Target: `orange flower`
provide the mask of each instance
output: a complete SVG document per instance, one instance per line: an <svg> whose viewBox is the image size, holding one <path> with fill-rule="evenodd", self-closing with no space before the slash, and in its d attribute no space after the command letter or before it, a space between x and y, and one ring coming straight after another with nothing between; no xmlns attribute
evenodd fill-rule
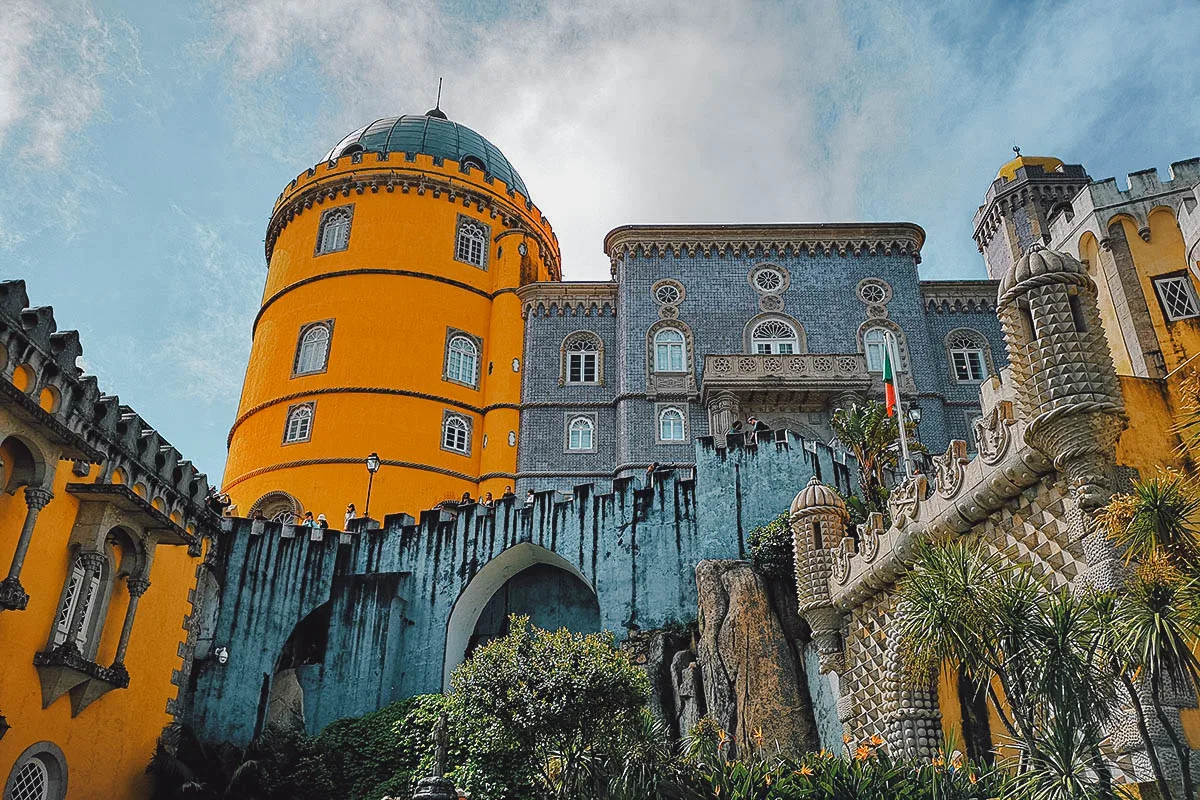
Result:
<svg viewBox="0 0 1200 800"><path fill-rule="evenodd" d="M771 773L766 773L765 778L765 782L768 787L771 785L773 777Z"/></svg>
<svg viewBox="0 0 1200 800"><path fill-rule="evenodd" d="M968 778L969 782L973 785L977 784L978 779L974 772L968 774Z"/></svg>
<svg viewBox="0 0 1200 800"><path fill-rule="evenodd" d="M814 770L808 765L803 765L799 771L801 775L808 777L812 776L814 774Z"/></svg>
<svg viewBox="0 0 1200 800"><path fill-rule="evenodd" d="M753 737L760 748L763 743L764 737L761 726L754 728Z"/></svg>
<svg viewBox="0 0 1200 800"><path fill-rule="evenodd" d="M872 736L870 740L871 744L877 747L884 744L884 739L877 734Z"/></svg>
<svg viewBox="0 0 1200 800"><path fill-rule="evenodd" d="M852 741L852 737L848 734L844 734L843 737L843 742L844 744L848 744Z"/></svg>
<svg viewBox="0 0 1200 800"><path fill-rule="evenodd" d="M855 759L859 761L864 761L870 756L871 752L870 748L864 745L860 745L855 752Z"/></svg>

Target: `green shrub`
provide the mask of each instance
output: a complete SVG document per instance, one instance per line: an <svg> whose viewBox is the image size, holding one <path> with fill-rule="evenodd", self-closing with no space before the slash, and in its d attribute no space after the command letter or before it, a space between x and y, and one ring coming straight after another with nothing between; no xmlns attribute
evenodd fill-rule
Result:
<svg viewBox="0 0 1200 800"><path fill-rule="evenodd" d="M795 583L795 554L793 537L788 520L788 513L784 512L766 524L751 529L748 534L748 541L751 562L758 571L769 577L783 579Z"/></svg>

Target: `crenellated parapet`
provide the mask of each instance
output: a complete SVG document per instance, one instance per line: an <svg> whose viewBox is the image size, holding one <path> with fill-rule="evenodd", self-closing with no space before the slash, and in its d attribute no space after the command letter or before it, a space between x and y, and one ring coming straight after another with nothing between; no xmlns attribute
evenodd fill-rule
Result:
<svg viewBox="0 0 1200 800"><path fill-rule="evenodd" d="M1107 246L1110 227L1119 216L1132 219L1140 237L1149 242L1151 235L1149 216L1156 208L1165 207L1175 211L1186 202L1195 203L1195 190L1200 181L1200 157L1170 164L1168 180L1162 179L1154 168L1131 173L1127 176L1128 189L1120 189L1115 177L1089 182L1077 195L1056 207L1050 219L1050 247L1079 252L1078 240L1086 233L1091 233L1103 247Z"/></svg>
<svg viewBox="0 0 1200 800"><path fill-rule="evenodd" d="M59 447L60 458L76 462L75 475L81 478L93 473L89 465L100 465L100 472L92 478L99 484L125 485L124 492L138 495L184 538L215 528L217 519L204 503L210 487L206 478L134 410L121 404L118 397L101 394L94 376L85 375L76 363L82 352L77 331L58 331L51 307L30 307L23 280L0 282L0 391L11 403L12 412Z"/></svg>

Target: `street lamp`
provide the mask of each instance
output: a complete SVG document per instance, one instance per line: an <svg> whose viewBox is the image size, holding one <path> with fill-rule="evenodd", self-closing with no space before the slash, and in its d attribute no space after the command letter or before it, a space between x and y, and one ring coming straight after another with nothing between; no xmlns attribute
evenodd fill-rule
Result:
<svg viewBox="0 0 1200 800"><path fill-rule="evenodd" d="M365 517L369 517L369 507L374 475L379 469L381 465L381 460L377 453L373 452L366 458L366 465L369 475L369 479L366 500L363 515Z"/></svg>
<svg viewBox="0 0 1200 800"><path fill-rule="evenodd" d="M913 405L908 411L907 415L909 419L916 427L916 437L919 442L920 440L919 426L921 421L922 415L921 409L917 406Z"/></svg>

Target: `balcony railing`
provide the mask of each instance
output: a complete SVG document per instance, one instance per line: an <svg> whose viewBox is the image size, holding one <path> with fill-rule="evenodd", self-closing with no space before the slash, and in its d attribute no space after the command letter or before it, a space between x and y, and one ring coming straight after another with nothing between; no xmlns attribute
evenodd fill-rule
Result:
<svg viewBox="0 0 1200 800"><path fill-rule="evenodd" d="M710 354L704 357L703 389L706 394L721 390L738 393L748 391L792 391L808 393L823 393L865 389L871 386L871 376L867 369L865 356L860 353L840 354L805 353L799 354Z"/></svg>

